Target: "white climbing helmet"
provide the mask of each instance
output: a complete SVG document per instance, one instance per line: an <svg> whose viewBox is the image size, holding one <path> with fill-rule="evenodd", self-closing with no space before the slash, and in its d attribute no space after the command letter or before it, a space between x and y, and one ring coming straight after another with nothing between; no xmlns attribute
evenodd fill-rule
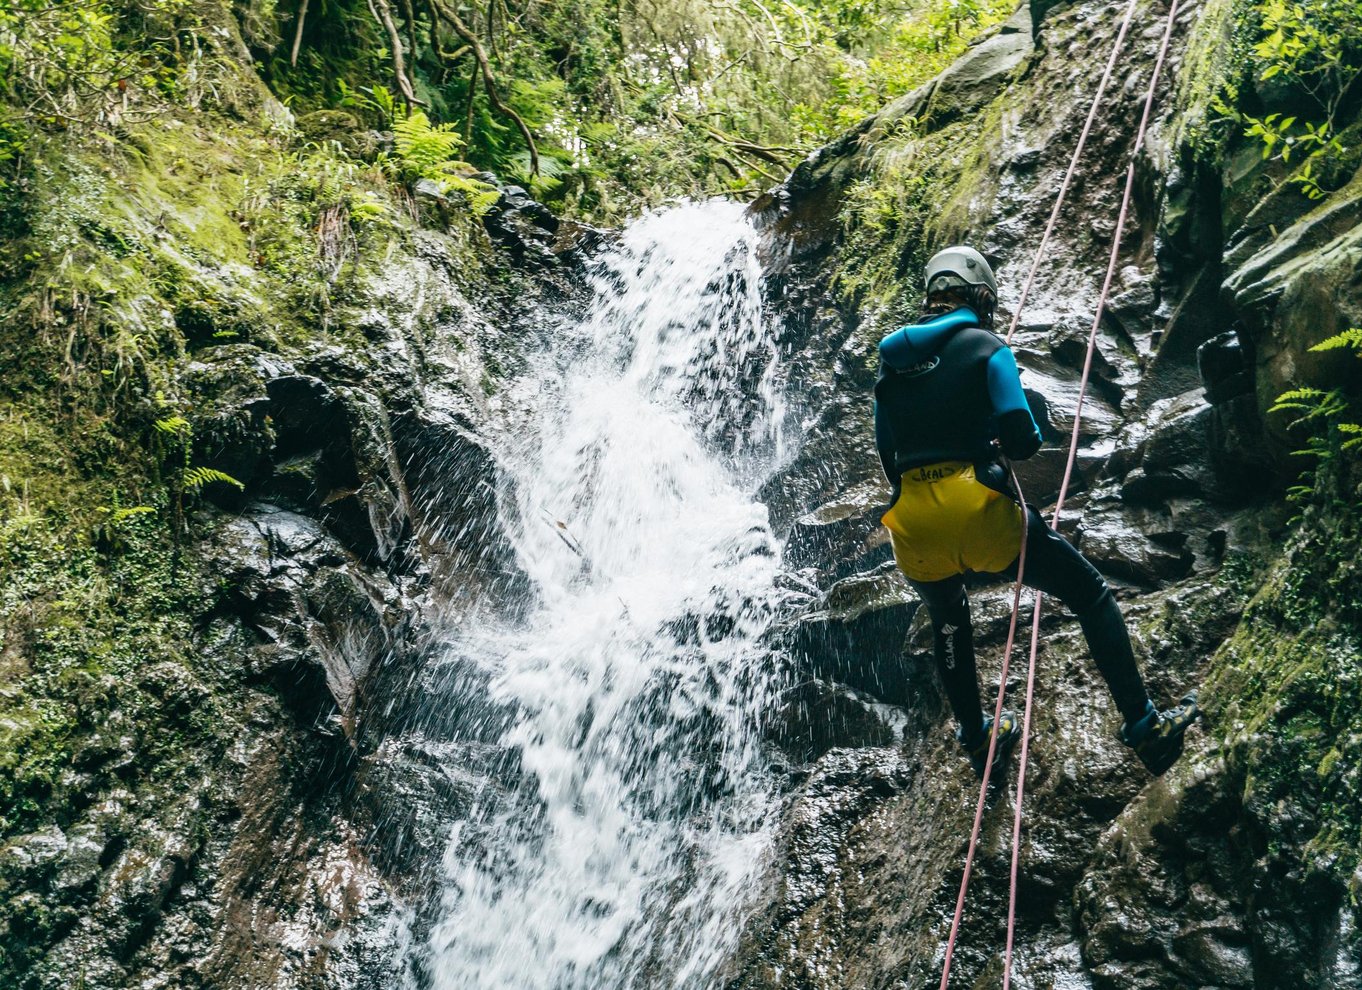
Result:
<svg viewBox="0 0 1362 990"><path fill-rule="evenodd" d="M997 283L990 265L978 251L968 246L958 245L944 249L933 256L926 266L924 274L925 294L929 296L935 292L970 286L985 286L996 299Z"/></svg>

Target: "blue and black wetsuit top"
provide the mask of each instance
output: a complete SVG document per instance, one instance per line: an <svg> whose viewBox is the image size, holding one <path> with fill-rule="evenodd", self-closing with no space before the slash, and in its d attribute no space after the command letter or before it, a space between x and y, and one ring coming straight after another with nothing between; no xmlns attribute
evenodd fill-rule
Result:
<svg viewBox="0 0 1362 990"><path fill-rule="evenodd" d="M987 465L996 459L992 442L997 439L1004 454L1013 459L1027 459L1039 449L1042 438L1023 392L1013 352L997 335L980 327L977 315L965 306L948 313L932 316L888 334L880 343L881 374L874 388L876 441L883 468L897 496L902 473L916 467L946 461L966 461Z"/></svg>

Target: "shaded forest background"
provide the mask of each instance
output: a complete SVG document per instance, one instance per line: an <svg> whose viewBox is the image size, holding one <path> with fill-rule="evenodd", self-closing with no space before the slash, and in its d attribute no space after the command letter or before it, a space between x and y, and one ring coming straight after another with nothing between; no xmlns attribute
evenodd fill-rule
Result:
<svg viewBox="0 0 1362 990"><path fill-rule="evenodd" d="M272 91L300 118L328 110L381 132L407 125L427 140L425 164L456 172L492 171L560 210L607 222L678 195L753 194L782 178L803 154L940 71L980 32L1012 11L1011 0L679 0L492 0L484 6L445 0L252 0L235 6L243 40ZM0 55L9 105L0 127L0 157L13 169L32 127L107 126L153 114L168 102L196 106L220 97L214 62L222 58L210 8L183 0L28 2L0 4ZM311 134L319 144L347 132L347 118L312 119Z"/></svg>

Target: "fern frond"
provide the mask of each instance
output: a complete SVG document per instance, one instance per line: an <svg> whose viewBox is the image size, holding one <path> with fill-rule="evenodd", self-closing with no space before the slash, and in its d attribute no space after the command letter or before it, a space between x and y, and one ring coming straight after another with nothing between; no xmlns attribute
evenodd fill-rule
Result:
<svg viewBox="0 0 1362 990"><path fill-rule="evenodd" d="M389 212L384 204L374 197L372 193L366 193L363 197L352 200L349 205L349 215L351 220L364 224L377 222L385 218Z"/></svg>
<svg viewBox="0 0 1362 990"><path fill-rule="evenodd" d="M393 125L395 149L405 168L416 177L441 179L450 165L457 163L458 153L464 143L451 124L433 125L425 113L417 109Z"/></svg>
<svg viewBox="0 0 1362 990"><path fill-rule="evenodd" d="M97 512L108 515L108 524L116 525L128 519L143 515L154 513L158 510L151 506L140 505L127 507L116 506L112 507L106 506L101 506L96 509Z"/></svg>
<svg viewBox="0 0 1362 990"><path fill-rule="evenodd" d="M1358 356L1362 358L1362 328L1351 328L1327 338L1309 349L1313 352L1319 352L1340 349L1345 347L1358 352Z"/></svg>
<svg viewBox="0 0 1362 990"><path fill-rule="evenodd" d="M232 485L239 490L244 490L244 483L226 473L216 469L201 466L187 469L183 476L183 484L184 490L194 492L211 483L218 482Z"/></svg>
<svg viewBox="0 0 1362 990"><path fill-rule="evenodd" d="M191 431L191 422L176 413L168 417L156 420L154 424L155 429L162 434L176 436L185 436Z"/></svg>
<svg viewBox="0 0 1362 990"><path fill-rule="evenodd" d="M471 212L477 216L483 216L495 206L501 195L500 191L492 185L473 179L458 175L448 175L441 181L446 192L458 192L462 194Z"/></svg>
<svg viewBox="0 0 1362 990"><path fill-rule="evenodd" d="M1311 387L1303 387L1288 390L1280 394L1275 401L1281 403L1289 401L1294 402L1317 399L1324 395L1323 390Z"/></svg>

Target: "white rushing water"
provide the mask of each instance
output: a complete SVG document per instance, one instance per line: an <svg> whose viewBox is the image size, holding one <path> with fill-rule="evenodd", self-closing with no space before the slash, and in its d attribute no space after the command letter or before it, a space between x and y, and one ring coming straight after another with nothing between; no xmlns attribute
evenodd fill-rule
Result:
<svg viewBox="0 0 1362 990"><path fill-rule="evenodd" d="M781 401L774 383L775 349L764 321L754 233L738 204L688 205L642 218L593 269L593 302L583 321L555 328L520 397L515 449L505 462L503 525L532 587L531 607L515 624L459 631L450 660L478 667L488 709L504 721L495 748L512 756L504 787L488 786L454 829L447 849L441 913L424 968L436 990L712 986L717 965L733 950L745 904L768 847L776 800L761 752L761 719L775 698L779 674L759 640L775 608L779 553L754 489L780 456Z"/></svg>

